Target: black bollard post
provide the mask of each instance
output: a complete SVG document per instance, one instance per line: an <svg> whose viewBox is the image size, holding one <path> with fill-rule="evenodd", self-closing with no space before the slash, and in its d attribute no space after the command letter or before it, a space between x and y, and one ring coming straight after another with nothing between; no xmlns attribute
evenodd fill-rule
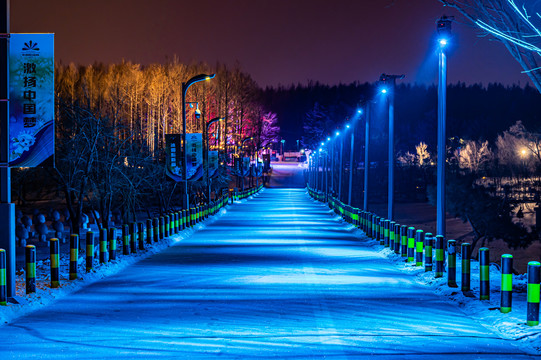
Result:
<svg viewBox="0 0 541 360"><path fill-rule="evenodd" d="M432 271L433 265L433 238L431 233L426 233L424 241L425 254L424 256L425 268L425 272Z"/></svg>
<svg viewBox="0 0 541 360"><path fill-rule="evenodd" d="M99 237L99 241L100 245L99 250L99 262L102 263L106 263L108 260L108 251L107 246L108 240L107 236L108 234L108 230L103 228L99 231L100 236Z"/></svg>
<svg viewBox="0 0 541 360"><path fill-rule="evenodd" d="M480 281L480 300L489 300L490 296L490 283L489 262L490 264L489 255L489 249L485 247L479 249Z"/></svg>
<svg viewBox="0 0 541 360"><path fill-rule="evenodd" d="M109 228L109 261L113 261L116 260L117 244L116 234L116 230L114 227L110 227L112 228Z"/></svg>
<svg viewBox="0 0 541 360"><path fill-rule="evenodd" d="M154 233L153 238L154 238L154 242L158 242L160 238L159 235L159 220L156 216L153 220L153 229Z"/></svg>
<svg viewBox="0 0 541 360"><path fill-rule="evenodd" d="M470 286L471 274L470 276L471 258L471 245L468 243L463 243L461 246L462 268L461 270L462 277L461 288L463 292L470 291L471 287Z"/></svg>
<svg viewBox="0 0 541 360"><path fill-rule="evenodd" d="M456 280L456 241L454 240L448 240L448 244L447 249L448 256L447 260L448 264L448 286L454 288L458 287Z"/></svg>
<svg viewBox="0 0 541 360"><path fill-rule="evenodd" d="M509 254L503 254L501 258L501 302L500 311L503 313L507 313L511 312L512 308L512 286L513 280L512 276L513 260L513 256Z"/></svg>
<svg viewBox="0 0 541 360"><path fill-rule="evenodd" d="M146 238L147 244L152 244L153 240L153 232L152 221L151 219L147 219L146 222Z"/></svg>
<svg viewBox="0 0 541 360"><path fill-rule="evenodd" d="M7 305L7 290L6 269L6 253L5 249L0 249L0 305L5 306Z"/></svg>
<svg viewBox="0 0 541 360"><path fill-rule="evenodd" d="M60 286L59 273L59 242L57 238L51 238L49 242L50 246L50 258L51 280L51 288L56 288Z"/></svg>
<svg viewBox="0 0 541 360"><path fill-rule="evenodd" d="M435 241L435 275L434 273L435 278L438 278L443 277L444 269L445 256L444 249L444 240L443 236L439 235L437 235Z"/></svg>
<svg viewBox="0 0 541 360"><path fill-rule="evenodd" d="M130 247L131 253L137 253L137 233L138 231L136 222L132 222L130 225Z"/></svg>
<svg viewBox="0 0 541 360"><path fill-rule="evenodd" d="M72 280L76 280L78 277L78 261L79 241L79 237L77 234L74 234L70 235L70 252L69 275L69 279Z"/></svg>
<svg viewBox="0 0 541 360"><path fill-rule="evenodd" d="M527 326L535 326L539 325L540 294L541 267L541 263L536 261L530 261L528 264L528 270L527 277L528 275L527 292Z"/></svg>
<svg viewBox="0 0 541 360"><path fill-rule="evenodd" d="M424 234L423 230L419 229L417 229L415 235L415 265L418 266L422 266L423 264L423 254L424 246L423 248L424 242Z"/></svg>
<svg viewBox="0 0 541 360"><path fill-rule="evenodd" d="M129 231L129 226L128 224L124 224L123 229L123 255L128 255L130 254L129 243L130 236Z"/></svg>
<svg viewBox="0 0 541 360"><path fill-rule="evenodd" d="M94 234L92 231L88 231L86 234L86 272L90 272L93 268L94 250Z"/></svg>
<svg viewBox="0 0 541 360"><path fill-rule="evenodd" d="M36 249L34 245L27 245L25 249L26 274L26 294L35 293L36 291Z"/></svg>

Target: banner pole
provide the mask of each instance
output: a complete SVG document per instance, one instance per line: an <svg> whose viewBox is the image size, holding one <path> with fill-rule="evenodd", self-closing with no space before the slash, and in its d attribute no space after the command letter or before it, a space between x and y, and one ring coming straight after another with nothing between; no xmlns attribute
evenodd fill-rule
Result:
<svg viewBox="0 0 541 360"><path fill-rule="evenodd" d="M4 74L0 80L0 99L4 100L0 102L0 212L0 229L2 229L0 237L0 247L6 251L6 289L8 300L13 301L16 292L15 281L15 255L16 250L15 237L15 207L11 200L11 174L9 164L9 85L9 37L7 36L0 40L0 62L1 70ZM2 18L0 22L0 33L9 34L10 30L10 0L4 0L1 5L0 14Z"/></svg>

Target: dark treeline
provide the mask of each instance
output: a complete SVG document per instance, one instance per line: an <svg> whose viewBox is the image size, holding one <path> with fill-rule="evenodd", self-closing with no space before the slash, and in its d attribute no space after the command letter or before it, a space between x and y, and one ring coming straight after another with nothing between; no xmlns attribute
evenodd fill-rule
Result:
<svg viewBox="0 0 541 360"><path fill-rule="evenodd" d="M447 136L475 140L483 139L493 142L499 134L520 120L529 129L534 130L541 126L541 95L532 87L504 86L500 84L489 84L486 88L479 84L471 85L459 83L448 85L447 109ZM376 89L374 85L368 83L331 86L318 83L310 83L306 85L293 85L289 87L267 88L262 93L263 102L267 108L276 113L280 123L281 135L286 141L286 149L293 149L296 145L296 140L303 137L303 124L308 113L312 111L316 103L321 105L329 119L327 133L342 126L347 118L353 119L360 102L375 95ZM437 86L399 84L396 91L395 102L396 141L397 151L411 151L415 145L422 141L428 144L429 150L435 150L437 138ZM387 131L385 107L380 104L375 104L373 114L373 129L380 132ZM304 143L307 147L313 144Z"/></svg>
<svg viewBox="0 0 541 360"><path fill-rule="evenodd" d="M448 85L447 102L447 212L470 225L474 235L473 244L500 238L513 247L525 247L538 237L539 227L534 224L523 226L515 220L520 219L527 203L540 205L540 185L538 179L541 168L541 95L532 87L506 87L500 84L485 86L460 84ZM343 158L341 165L336 159L329 179L329 191L342 201L347 201L348 177L343 175L340 188L339 172L346 175L352 172L352 207L362 207L365 193L363 182L364 172L367 167L364 163L364 118L356 114L362 100L373 99L370 129L368 210L373 203L385 204L387 200L388 166L388 107L383 94L377 92L376 85L354 83L349 85L329 86L313 83L306 86L292 86L288 88L266 89L262 97L266 106L277 115L287 149L294 149L299 138L304 148L315 149L329 135L337 141L327 142L320 159L324 157L338 159L342 146ZM398 84L395 95L395 201L400 202L434 201L436 177L437 123L437 87L433 86ZM355 133L353 164L350 164L350 133L353 129ZM343 131L346 121L351 125L345 136L334 137L335 130Z"/></svg>

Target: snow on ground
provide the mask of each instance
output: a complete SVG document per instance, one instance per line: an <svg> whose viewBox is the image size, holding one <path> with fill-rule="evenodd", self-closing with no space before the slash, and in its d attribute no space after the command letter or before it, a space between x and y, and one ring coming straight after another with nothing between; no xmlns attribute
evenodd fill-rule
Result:
<svg viewBox="0 0 541 360"><path fill-rule="evenodd" d="M321 358L344 359L458 359L534 359L528 341L516 341L504 339L468 312L477 300L466 298L465 305L436 291L445 285L423 280L424 272L408 265L352 226L344 223L323 204L310 202L303 189L269 189L253 200L229 208L228 214L166 249L104 279L88 285L42 310L0 326L0 337L4 339L0 352L0 359L37 357L60 359L91 359L100 358L131 359L135 357L205 359L216 357L231 359L310 359ZM513 310L520 316L518 303ZM530 343L536 340L529 334Z"/></svg>
<svg viewBox="0 0 541 360"><path fill-rule="evenodd" d="M512 311L506 314L500 312L500 291L501 271L498 263L490 263L490 300L479 300L480 279L479 274L479 261L471 260L471 293L465 294L460 290L461 272L461 254L457 253L457 283L460 288L451 288L447 286L447 273L441 278L434 278L434 272L425 272L424 267L417 267L410 263L406 263L403 258L374 240L367 237L364 232L347 223L330 209L329 213L333 219L342 221L347 227L358 232L359 236L364 244L373 248L386 257L402 271L409 273L415 277L416 282L431 288L434 292L448 301L457 305L467 314L478 321L481 325L494 331L504 338L516 341L520 346L531 353L541 355L541 325L532 327L526 325L527 297L527 274L513 275L513 288ZM447 269L447 262L444 268Z"/></svg>
<svg viewBox="0 0 541 360"><path fill-rule="evenodd" d="M123 269L162 250L191 236L196 232L206 228L206 226L227 213L226 208L222 208L215 216L210 217L205 221L195 225L194 228L189 228L169 237L149 245L145 241L145 250L139 250L135 253L128 255L122 255L122 246L117 246L117 259L103 264L99 264L99 258L94 258L94 269L90 272L86 273L86 249L79 250L78 267L78 280L69 280L69 254L59 254L60 265L59 269L60 275L60 288L50 288L50 258L36 262L36 293L26 295L26 287L25 272L20 270L16 271L16 294L19 304L9 304L5 306L0 306L0 324L8 323L14 319L43 307L58 299L62 298L81 288L101 279L117 273ZM95 245L99 246L99 241L95 240ZM85 245L83 240L82 245Z"/></svg>

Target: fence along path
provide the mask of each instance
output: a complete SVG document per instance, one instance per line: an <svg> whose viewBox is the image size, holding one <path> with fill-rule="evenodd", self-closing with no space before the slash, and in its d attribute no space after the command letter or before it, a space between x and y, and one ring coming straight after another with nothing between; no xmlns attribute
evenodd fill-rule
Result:
<svg viewBox="0 0 541 360"><path fill-rule="evenodd" d="M359 239L360 233L330 215L329 208L309 198L305 189L270 188L249 200L228 208L226 214L185 240L118 273L59 300L53 305L0 327L1 339L0 358L102 358L130 359L136 356L192 359L227 358L327 358L441 359L534 359L464 315L458 307L443 301L429 289L413 282L413 277L400 271L374 248Z"/></svg>

